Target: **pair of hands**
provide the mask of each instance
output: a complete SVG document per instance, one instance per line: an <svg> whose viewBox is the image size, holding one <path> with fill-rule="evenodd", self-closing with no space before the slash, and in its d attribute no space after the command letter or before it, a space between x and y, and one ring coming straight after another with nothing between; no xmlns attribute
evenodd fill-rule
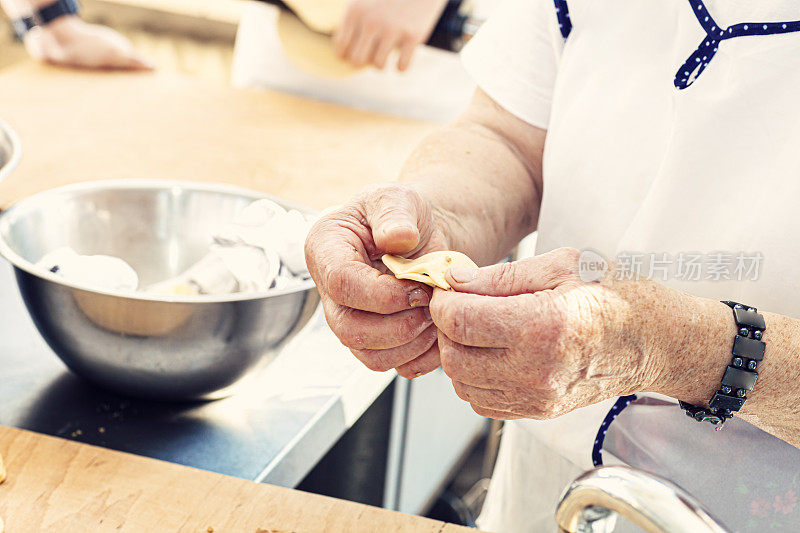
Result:
<svg viewBox="0 0 800 533"><path fill-rule="evenodd" d="M449 0L351 0L342 23L333 38L335 52L358 67L370 64L380 69L384 68L391 52L396 48L400 51L397 67L400 71L406 70L410 64L415 48L427 41L446 5Z"/></svg>
<svg viewBox="0 0 800 533"><path fill-rule="evenodd" d="M337 53L357 66L370 64L383 69L390 54L396 48L400 50L397 68L402 71L408 68L415 48L427 41L448 0L353 0L349 5L343 22L334 36L334 46ZM79 68L148 70L154 68L151 63L137 52L126 38L110 28L86 23L76 16L65 16L57 19L44 27L33 30L25 37L25 45L32 58L54 64Z"/></svg>
<svg viewBox="0 0 800 533"><path fill-rule="evenodd" d="M86 23L77 16L62 16L43 27L34 29L25 36L25 46L31 56L36 60L69 67L95 69L116 69L149 70L154 67L147 59L137 53L129 41L111 28Z"/></svg>
<svg viewBox="0 0 800 533"><path fill-rule="evenodd" d="M339 339L371 370L384 371L394 368L404 377L413 378L442 367L460 397L469 402L478 414L498 419L551 418L607 398L644 390L658 390L668 374L659 320L650 303L662 287L652 283L615 281L612 275L592 284L580 281L577 270L579 253L573 249L560 249L531 259L473 270L453 269L446 276L454 291L433 290L416 282L393 278L379 260L384 252L412 257L448 248L448 237L438 223L435 208L411 187L398 184L372 187L344 207L319 219L305 243L308 267L320 291L328 323Z"/></svg>

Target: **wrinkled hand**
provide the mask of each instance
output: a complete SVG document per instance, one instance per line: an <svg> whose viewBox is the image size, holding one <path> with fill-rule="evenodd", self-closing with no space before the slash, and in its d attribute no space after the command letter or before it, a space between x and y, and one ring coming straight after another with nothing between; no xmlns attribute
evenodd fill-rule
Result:
<svg viewBox="0 0 800 533"><path fill-rule="evenodd" d="M328 323L339 339L371 370L384 371L394 368L404 377L415 377L436 369L440 365L436 330L428 310L432 289L418 282L396 279L379 260L384 253L415 257L432 251L448 249L446 240L434 220L432 207L412 189L400 184L372 186L348 204L322 217L312 229L306 242L306 262L319 291Z"/></svg>
<svg viewBox="0 0 800 533"><path fill-rule="evenodd" d="M149 61L137 53L130 42L124 37L110 28L86 23L76 16L63 16L43 27L32 30L25 36L25 46L32 57L38 60L59 65L79 68L148 70L154 68Z"/></svg>
<svg viewBox="0 0 800 533"><path fill-rule="evenodd" d="M604 399L637 391L653 390L655 380L660 376L657 360L651 301L655 284L650 282L616 281L609 275L601 282L585 283L578 278L578 251L564 248L526 260L473 270L451 269L447 280L457 292L436 290L430 306L434 322L440 331L438 342L443 370L451 378L457 395L470 403L477 414L498 419L532 418L549 419Z"/></svg>
<svg viewBox="0 0 800 533"><path fill-rule="evenodd" d="M334 46L337 53L357 66L371 64L380 69L384 68L389 54L396 48L401 49L397 67L401 72L408 68L415 48L427 41L447 3L447 0L352 0L348 7L344 20L334 36Z"/></svg>

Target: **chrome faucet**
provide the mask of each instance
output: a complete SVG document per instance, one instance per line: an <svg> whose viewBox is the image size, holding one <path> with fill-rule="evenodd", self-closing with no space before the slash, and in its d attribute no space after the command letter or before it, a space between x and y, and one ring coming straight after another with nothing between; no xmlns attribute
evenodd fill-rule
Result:
<svg viewBox="0 0 800 533"><path fill-rule="evenodd" d="M604 466L584 473L568 486L560 498L555 517L561 533L597 533L607 531L610 519L615 512L650 533L727 533L727 529L714 518L690 495L672 483L662 478L628 466Z"/></svg>

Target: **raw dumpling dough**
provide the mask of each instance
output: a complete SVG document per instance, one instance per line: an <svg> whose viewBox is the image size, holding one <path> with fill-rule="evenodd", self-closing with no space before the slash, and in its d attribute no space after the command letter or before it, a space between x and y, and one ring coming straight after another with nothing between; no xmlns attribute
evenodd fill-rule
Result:
<svg viewBox="0 0 800 533"><path fill-rule="evenodd" d="M282 264L294 275L308 278L308 271L305 261L304 244L308 234L315 221L315 217L306 215L295 209L286 210L279 205L267 199L263 199L250 204L237 216L235 220L214 237L216 243L224 245L234 245L241 242L263 249L269 256L270 250L276 252Z"/></svg>
<svg viewBox="0 0 800 533"><path fill-rule="evenodd" d="M46 254L36 265L53 273L69 282L112 291L136 291L139 281L136 271L126 262L120 258L103 255L80 255L72 249L67 247L63 247Z"/></svg>
<svg viewBox="0 0 800 533"><path fill-rule="evenodd" d="M277 22L277 32L287 58L299 68L308 73L319 77L336 78L345 77L361 69L341 58L335 53L331 39L327 35L313 31L296 17L285 11L280 11Z"/></svg>
<svg viewBox="0 0 800 533"><path fill-rule="evenodd" d="M147 288L147 292L168 295L196 295L201 294L220 295L241 292L263 292L270 289L280 270L281 262L276 252L271 249L262 249L246 244L225 246L217 244L212 244L209 253L179 276L153 285Z"/></svg>
<svg viewBox="0 0 800 533"><path fill-rule="evenodd" d="M476 264L465 254L453 251L438 251L429 253L415 259L409 259L387 254L382 257L382 261L398 279L407 279L421 282L434 287L438 287L447 290L451 289L445 278L446 271L455 267L478 268Z"/></svg>
<svg viewBox="0 0 800 533"><path fill-rule="evenodd" d="M348 0L283 0L286 5L293 11L306 26L317 32L328 34L332 34L340 24L344 17L346 11Z"/></svg>

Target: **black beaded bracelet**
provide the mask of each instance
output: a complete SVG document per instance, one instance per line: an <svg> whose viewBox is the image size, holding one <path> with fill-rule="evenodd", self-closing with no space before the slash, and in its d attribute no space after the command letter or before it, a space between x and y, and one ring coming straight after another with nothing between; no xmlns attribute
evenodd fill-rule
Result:
<svg viewBox="0 0 800 533"><path fill-rule="evenodd" d="M29 16L22 17L11 21L14 32L19 40L23 41L25 36L29 31L38 26L43 26L62 16L69 15L74 15L79 13L80 7L77 0L55 0L54 2L41 8L34 12Z"/></svg>
<svg viewBox="0 0 800 533"><path fill-rule="evenodd" d="M734 342L732 352L733 357L730 365L726 368L720 389L714 394L707 408L680 401L680 407L686 411L686 415L698 421L707 421L721 429L727 419L731 418L734 412L738 412L745 403L747 392L754 388L758 376L757 369L758 363L763 359L766 345L761 339L766 326L763 315L759 314L756 308L732 301L722 301L733 309L734 319L738 329Z"/></svg>

